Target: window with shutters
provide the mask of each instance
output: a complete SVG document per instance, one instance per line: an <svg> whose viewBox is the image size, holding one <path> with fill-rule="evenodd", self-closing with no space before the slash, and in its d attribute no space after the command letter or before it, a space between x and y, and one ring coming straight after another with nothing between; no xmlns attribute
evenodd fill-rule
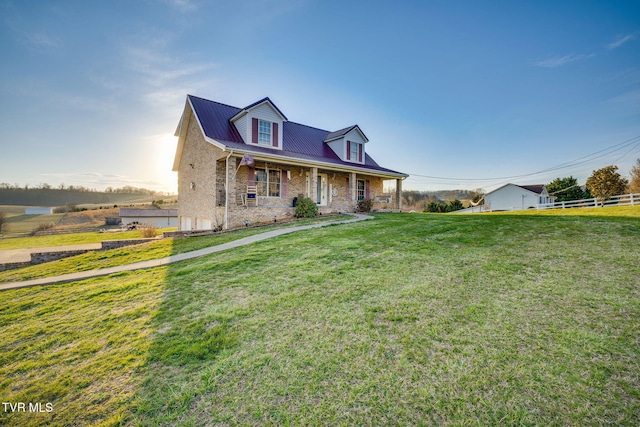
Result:
<svg viewBox="0 0 640 427"><path fill-rule="evenodd" d="M280 197L280 179L281 175L280 170L276 170L270 169L268 172L268 197Z"/></svg>
<svg viewBox="0 0 640 427"><path fill-rule="evenodd" d="M349 159L353 161L357 161L359 152L359 148L360 144L353 142L351 142L350 145L350 154Z"/></svg>
<svg viewBox="0 0 640 427"><path fill-rule="evenodd" d="M347 140L346 142L347 150L347 161L356 162L362 163L363 157L363 143L355 142Z"/></svg>
<svg viewBox="0 0 640 427"><path fill-rule="evenodd" d="M272 123L264 120L258 120L258 143L261 145L267 145L272 146Z"/></svg>
<svg viewBox="0 0 640 427"><path fill-rule="evenodd" d="M365 180L357 180L357 199L358 201L363 200L366 198L366 184Z"/></svg>
<svg viewBox="0 0 640 427"><path fill-rule="evenodd" d="M255 168L255 181L257 189L257 195L263 197L280 197L281 193L281 172L279 169L275 169Z"/></svg>

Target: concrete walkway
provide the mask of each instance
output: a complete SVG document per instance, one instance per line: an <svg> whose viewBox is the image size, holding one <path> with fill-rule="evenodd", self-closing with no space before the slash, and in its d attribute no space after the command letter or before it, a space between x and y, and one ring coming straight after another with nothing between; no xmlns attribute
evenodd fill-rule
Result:
<svg viewBox="0 0 640 427"><path fill-rule="evenodd" d="M198 250L170 256L162 258L117 266L50 277L29 280L18 282L12 282L0 283L0 291L58 283L76 281L96 277L104 276L116 273L157 267L192 259L231 249L283 235L303 230L312 229L337 224L346 224L374 218L370 216L359 214L352 214L356 217L354 219L292 227L274 230L239 239L219 245Z"/></svg>

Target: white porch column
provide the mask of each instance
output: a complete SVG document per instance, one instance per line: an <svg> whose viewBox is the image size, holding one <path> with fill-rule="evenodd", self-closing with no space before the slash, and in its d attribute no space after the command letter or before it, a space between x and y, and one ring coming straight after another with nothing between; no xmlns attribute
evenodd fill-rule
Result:
<svg viewBox="0 0 640 427"><path fill-rule="evenodd" d="M402 208L402 179L397 179L396 182L396 209L401 210Z"/></svg>
<svg viewBox="0 0 640 427"><path fill-rule="evenodd" d="M357 202L357 174L353 172L350 174L350 178L349 182L350 188L351 202L354 208L356 206Z"/></svg>
<svg viewBox="0 0 640 427"><path fill-rule="evenodd" d="M318 169L317 167L313 167L312 169L311 167L310 186L310 196L311 200L317 204L318 202L317 198L318 194L317 188L318 176Z"/></svg>

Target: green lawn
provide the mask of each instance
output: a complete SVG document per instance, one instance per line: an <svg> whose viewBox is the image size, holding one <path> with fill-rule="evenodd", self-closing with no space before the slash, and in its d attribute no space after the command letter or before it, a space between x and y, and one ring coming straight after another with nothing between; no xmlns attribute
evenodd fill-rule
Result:
<svg viewBox="0 0 640 427"><path fill-rule="evenodd" d="M519 215L532 215L555 216L593 216L610 217L614 216L627 217L640 217L640 203L633 206L611 206L587 208L569 208L565 209L533 210L529 210L509 212L508 214Z"/></svg>
<svg viewBox="0 0 640 427"><path fill-rule="evenodd" d="M140 245L104 251L94 251L48 263L0 272L0 282L19 281L103 268L160 258L222 244L234 240L275 229L285 228L322 222L352 219L348 214L337 216L325 216L317 218L243 229L207 236L187 238L168 238ZM67 234L52 236L30 237L12 239L5 241L13 245L12 248L35 247L82 243L94 243L106 240L137 238L142 237L140 230L118 233L85 233ZM7 249L2 247L2 241L0 241L0 249Z"/></svg>
<svg viewBox="0 0 640 427"><path fill-rule="evenodd" d="M3 235L9 236L24 235L30 233L40 225L53 223L54 225L59 223L64 214L58 214L29 215L21 214L7 214L7 223L3 231ZM0 243L4 242L0 239Z"/></svg>
<svg viewBox="0 0 640 427"><path fill-rule="evenodd" d="M5 402L53 402L53 413L0 413L0 425L357 425L638 425L640 421L640 221L629 216L469 215L378 214L375 220L301 232L172 266L61 285L1 292L0 299L0 394Z"/></svg>

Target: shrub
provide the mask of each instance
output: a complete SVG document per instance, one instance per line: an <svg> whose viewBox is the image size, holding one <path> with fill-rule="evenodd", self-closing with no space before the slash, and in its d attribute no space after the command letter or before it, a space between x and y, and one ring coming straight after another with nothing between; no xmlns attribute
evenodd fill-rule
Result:
<svg viewBox="0 0 640 427"><path fill-rule="evenodd" d="M48 223L42 223L32 230L31 235L35 235L39 232L48 230L53 228L56 225L52 222Z"/></svg>
<svg viewBox="0 0 640 427"><path fill-rule="evenodd" d="M296 218L310 218L314 217L318 215L318 208L316 203L309 198L303 198L299 200L295 210L295 214Z"/></svg>
<svg viewBox="0 0 640 427"><path fill-rule="evenodd" d="M448 212L452 212L454 211L463 209L463 205L461 201L457 199L453 199L455 200L450 201L447 206Z"/></svg>
<svg viewBox="0 0 640 427"><path fill-rule="evenodd" d="M424 208L423 212L432 212L443 213L452 212L458 210L463 209L462 201L456 199L449 202L448 203L440 200L433 202L428 203Z"/></svg>
<svg viewBox="0 0 640 427"><path fill-rule="evenodd" d="M142 236L142 237L147 238L151 238L156 237L157 232L156 227L151 225L145 224L144 224L139 227L139 229Z"/></svg>
<svg viewBox="0 0 640 427"><path fill-rule="evenodd" d="M366 198L359 201L358 200L357 209L359 212L371 212L372 206L372 200L367 198Z"/></svg>
<svg viewBox="0 0 640 427"><path fill-rule="evenodd" d="M425 207L424 212L445 212L446 206L443 201L432 201L434 202L429 202Z"/></svg>

